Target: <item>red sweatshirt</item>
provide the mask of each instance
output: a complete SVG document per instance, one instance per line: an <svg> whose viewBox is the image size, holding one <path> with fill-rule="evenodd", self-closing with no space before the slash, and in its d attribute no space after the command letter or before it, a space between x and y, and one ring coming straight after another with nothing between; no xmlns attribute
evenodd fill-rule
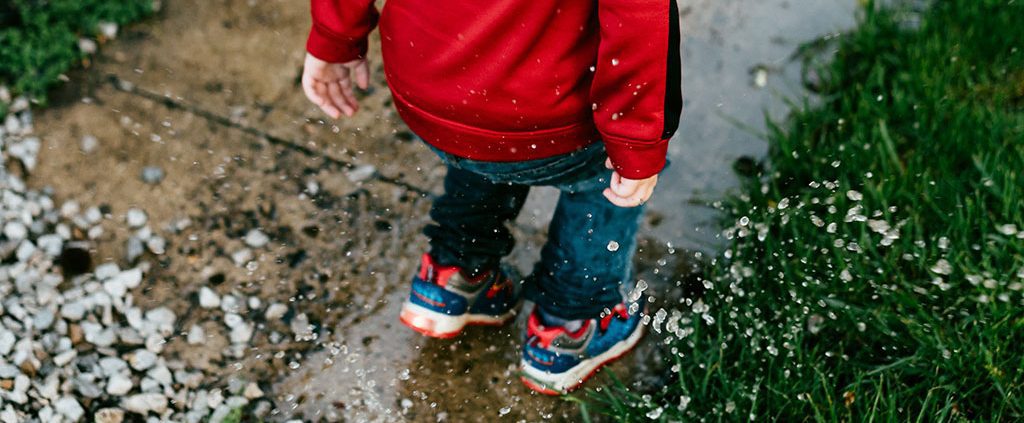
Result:
<svg viewBox="0 0 1024 423"><path fill-rule="evenodd" d="M676 130L681 110L679 23L676 2L668 0L387 0L379 17L385 74L399 113L410 128L431 145L456 156L485 161L523 161L567 153L601 139L617 171L625 178L642 179L657 173L664 167L668 140ZM378 13L373 0L311 0L313 26L306 45L309 53L327 62L344 62L367 56L367 37L378 22Z"/></svg>

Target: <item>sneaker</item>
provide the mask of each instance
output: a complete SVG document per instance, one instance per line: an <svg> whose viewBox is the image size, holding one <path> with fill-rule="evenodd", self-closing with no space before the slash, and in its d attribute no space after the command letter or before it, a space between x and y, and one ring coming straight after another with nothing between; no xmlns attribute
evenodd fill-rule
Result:
<svg viewBox="0 0 1024 423"><path fill-rule="evenodd" d="M580 328L571 332L563 327L545 327L536 307L529 317L527 329L527 338L523 348L521 363L521 379L526 386L538 392L549 395L563 395L577 388L605 365L624 355L637 345L643 334L644 326L640 323L645 311L645 300L641 298L634 302L624 301L605 313L601 317L585 320Z"/></svg>
<svg viewBox="0 0 1024 423"><path fill-rule="evenodd" d="M515 284L506 271L498 269L484 272L475 277L469 277L457 266L438 266L429 254L423 254L420 271L413 279L410 297L403 305L400 316L401 323L426 336L438 338L450 338L459 334L466 325L502 325L514 317L516 313L517 295Z"/></svg>

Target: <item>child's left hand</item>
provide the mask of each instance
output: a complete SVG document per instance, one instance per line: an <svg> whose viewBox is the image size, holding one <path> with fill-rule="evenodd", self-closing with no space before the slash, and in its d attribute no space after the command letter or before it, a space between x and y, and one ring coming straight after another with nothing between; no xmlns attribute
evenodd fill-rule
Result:
<svg viewBox="0 0 1024 423"><path fill-rule="evenodd" d="M636 180L624 178L616 172L613 172L609 187L603 191L603 195L612 203L620 207L636 207L642 205L650 198L657 183L658 176L657 174L646 179ZM614 169L610 157L605 164L608 169Z"/></svg>

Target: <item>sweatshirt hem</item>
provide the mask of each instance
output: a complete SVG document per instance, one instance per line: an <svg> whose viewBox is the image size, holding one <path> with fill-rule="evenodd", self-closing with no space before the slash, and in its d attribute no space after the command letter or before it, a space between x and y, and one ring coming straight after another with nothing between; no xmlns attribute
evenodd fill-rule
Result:
<svg viewBox="0 0 1024 423"><path fill-rule="evenodd" d="M447 153L473 160L496 162L510 162L541 159L571 152L586 146L600 139L600 135L592 122L579 122L568 126L532 131L497 131L466 125L441 118L413 105L392 90L395 107L407 126L427 143Z"/></svg>

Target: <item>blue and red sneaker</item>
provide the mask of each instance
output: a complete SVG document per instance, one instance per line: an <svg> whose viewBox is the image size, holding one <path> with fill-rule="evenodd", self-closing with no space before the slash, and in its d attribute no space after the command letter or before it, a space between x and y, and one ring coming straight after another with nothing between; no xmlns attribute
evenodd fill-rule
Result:
<svg viewBox="0 0 1024 423"><path fill-rule="evenodd" d="M528 319L526 342L523 347L521 363L521 379L526 386L538 392L549 395L563 395L579 387L605 365L624 355L637 345L643 335L644 327L641 321L645 311L646 300L641 297L636 301L630 302L625 300L600 316L583 321L582 326L572 332L563 327L545 327L536 306Z"/></svg>
<svg viewBox="0 0 1024 423"><path fill-rule="evenodd" d="M505 270L498 269L486 271L474 277L467 276L459 267L437 265L429 254L423 254L420 271L413 279L410 297L403 305L400 316L401 323L424 335L437 338L450 338L458 335L466 325L502 325L514 317L516 313L515 309L518 302L516 285Z"/></svg>

